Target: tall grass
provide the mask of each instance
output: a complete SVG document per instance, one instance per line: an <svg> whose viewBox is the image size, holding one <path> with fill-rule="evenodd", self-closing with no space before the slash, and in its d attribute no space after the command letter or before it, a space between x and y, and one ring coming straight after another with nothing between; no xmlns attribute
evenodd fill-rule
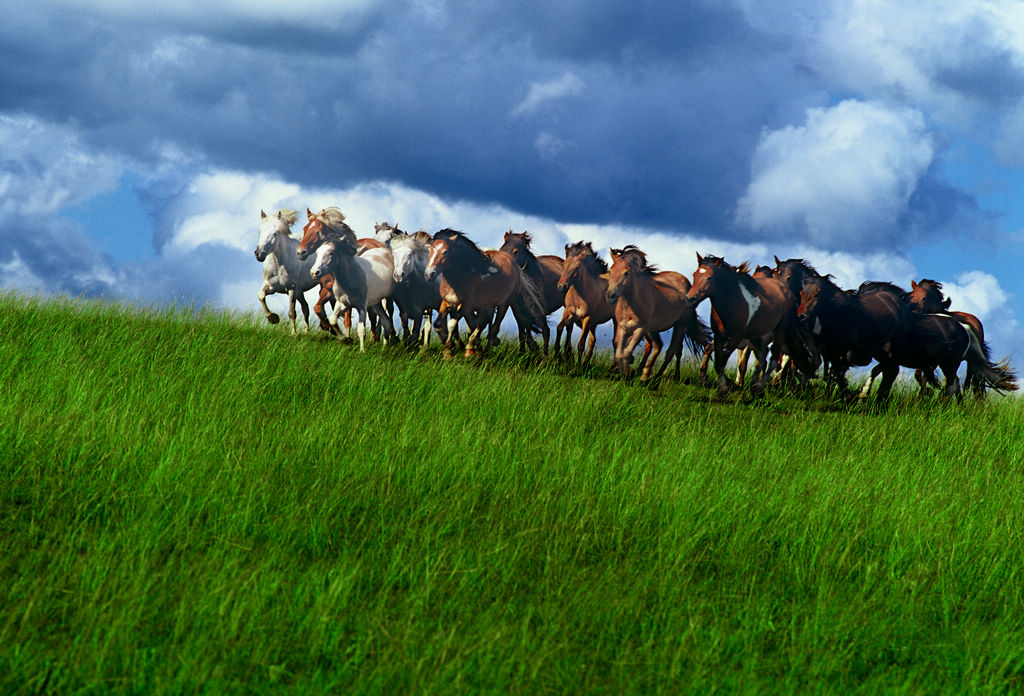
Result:
<svg viewBox="0 0 1024 696"><path fill-rule="evenodd" d="M180 309L145 311L74 301L42 302L6 295L0 305L0 693L400 693L1019 692L1024 684L1024 560L1019 399L958 404L901 394L888 407L842 406L812 395L712 401L709 390L668 382L656 392L605 377L603 366L579 374L556 364L521 361L509 347L478 363L373 346L367 353L230 315Z"/></svg>

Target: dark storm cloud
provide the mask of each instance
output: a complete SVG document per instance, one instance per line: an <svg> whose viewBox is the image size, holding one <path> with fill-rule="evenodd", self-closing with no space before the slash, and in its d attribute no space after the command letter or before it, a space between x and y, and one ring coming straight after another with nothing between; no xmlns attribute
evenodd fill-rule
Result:
<svg viewBox="0 0 1024 696"><path fill-rule="evenodd" d="M317 23L315 11L230 14L193 3L178 11L173 3L156 3L147 12L70 4L21 7L0 30L0 108L79 126L88 144L155 167L168 145L207 165L244 171L269 171L305 186L340 187L371 179L392 180L446 197L497 203L526 213L571 222L618 223L670 229L701 229L739 239L752 239L752 230L736 225L733 209L750 182L752 157L763 133L803 122L807 108L829 106L829 91L800 48L786 33L752 28L741 11L723 3L623 3L607 0L554 3L531 0L520 3L369 3L348 14ZM533 103L525 100L560 80L573 88ZM973 80L970 67L942 73L950 85ZM938 204L925 195L942 187L927 187L912 203L927 211ZM976 64L1010 73L999 59L981 57Z"/></svg>

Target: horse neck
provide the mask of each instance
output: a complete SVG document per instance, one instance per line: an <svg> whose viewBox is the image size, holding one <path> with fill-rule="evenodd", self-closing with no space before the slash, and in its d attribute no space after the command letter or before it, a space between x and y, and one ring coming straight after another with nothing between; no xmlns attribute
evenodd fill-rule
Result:
<svg viewBox="0 0 1024 696"><path fill-rule="evenodd" d="M581 263L581 270L573 284L578 294L588 305L597 304L603 301L608 285L608 278L592 272L586 263Z"/></svg>
<svg viewBox="0 0 1024 696"><path fill-rule="evenodd" d="M308 269L312 267L315 258L311 255L304 261L299 260L296 253L300 242L289 235L278 234L272 252L277 260L278 265L283 267L292 279L297 281L304 269L308 274Z"/></svg>

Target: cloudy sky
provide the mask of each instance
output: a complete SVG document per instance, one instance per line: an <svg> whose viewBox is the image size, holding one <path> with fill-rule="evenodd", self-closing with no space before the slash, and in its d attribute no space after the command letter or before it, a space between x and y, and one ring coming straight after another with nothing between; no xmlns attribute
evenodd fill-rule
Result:
<svg viewBox="0 0 1024 696"><path fill-rule="evenodd" d="M733 262L802 256L849 287L874 278L902 284L927 276L944 282L955 307L979 314L998 356L1022 349L1018 285L1024 252L1024 113L1024 4L1013 0L887 2L847 0L721 0L705 2L358 0L148 0L0 0L0 287L152 302L183 301L255 311L261 269L253 256L260 211L339 205L359 233L370 235L374 221L391 220L406 229L460 228L483 245L495 245L506 229L531 230L539 253L560 253L565 242L588 238L601 248L637 243L661 266L692 274L696 251L718 253Z"/></svg>

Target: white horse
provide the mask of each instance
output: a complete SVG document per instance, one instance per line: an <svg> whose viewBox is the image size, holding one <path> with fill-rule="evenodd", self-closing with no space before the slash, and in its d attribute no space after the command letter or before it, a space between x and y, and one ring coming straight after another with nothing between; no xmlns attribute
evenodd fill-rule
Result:
<svg viewBox="0 0 1024 696"><path fill-rule="evenodd" d="M300 241L292 238L290 228L298 219L298 213L290 209L281 209L273 216L267 216L262 209L258 243L254 251L256 259L262 263L263 283L257 295L268 321L272 324L278 323L280 317L270 310L266 302L266 295L287 292L289 299L288 315L291 321L293 335L297 333L295 302L299 300L308 331L309 321L309 308L303 293L317 286L310 273L312 258L301 262L295 253Z"/></svg>
<svg viewBox="0 0 1024 696"><path fill-rule="evenodd" d="M332 274L334 281L332 290L337 301L327 320L336 327L340 316L348 306L358 311L359 316L357 327L360 351L365 351L364 342L366 329L370 327L370 312L376 314L381 321L384 333L383 341L394 335L394 328L381 302L394 291L394 266L391 251L386 248L374 248L363 250L357 255L344 253L334 240L329 239L317 247L314 261L310 273L312 279L317 280L326 274ZM339 340L344 338L339 331Z"/></svg>

